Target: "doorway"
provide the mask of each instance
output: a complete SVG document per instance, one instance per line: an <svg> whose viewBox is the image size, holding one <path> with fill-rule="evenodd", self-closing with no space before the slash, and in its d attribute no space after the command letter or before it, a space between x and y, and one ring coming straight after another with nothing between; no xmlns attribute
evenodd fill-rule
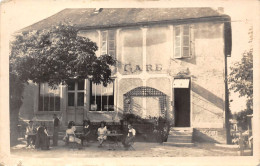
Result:
<svg viewBox="0 0 260 166"><path fill-rule="evenodd" d="M175 113L175 127L190 127L190 86L187 88L174 88L174 103L175 109L174 107Z"/></svg>

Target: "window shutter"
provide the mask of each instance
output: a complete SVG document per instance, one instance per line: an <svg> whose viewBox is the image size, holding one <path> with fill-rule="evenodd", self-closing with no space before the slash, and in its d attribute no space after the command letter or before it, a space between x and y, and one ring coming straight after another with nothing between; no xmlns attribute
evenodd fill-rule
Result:
<svg viewBox="0 0 260 166"><path fill-rule="evenodd" d="M108 54L114 57L115 59L116 51L116 39L115 35L116 35L115 31L109 31L108 34Z"/></svg>
<svg viewBox="0 0 260 166"><path fill-rule="evenodd" d="M180 26L176 26L175 28L174 26L174 34L173 32L174 36L174 48L173 46L174 50L174 58L181 58L181 28Z"/></svg>
<svg viewBox="0 0 260 166"><path fill-rule="evenodd" d="M107 54L107 31L102 31L101 34L101 55Z"/></svg>
<svg viewBox="0 0 260 166"><path fill-rule="evenodd" d="M194 25L190 25L190 57L194 56L195 54L195 47L194 32Z"/></svg>
<svg viewBox="0 0 260 166"><path fill-rule="evenodd" d="M182 57L190 57L190 30L189 25L184 25L182 28Z"/></svg>

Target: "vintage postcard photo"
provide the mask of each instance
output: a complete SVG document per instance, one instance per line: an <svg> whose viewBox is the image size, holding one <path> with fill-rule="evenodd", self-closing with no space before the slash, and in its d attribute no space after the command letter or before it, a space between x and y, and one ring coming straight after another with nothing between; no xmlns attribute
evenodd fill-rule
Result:
<svg viewBox="0 0 260 166"><path fill-rule="evenodd" d="M172 165L175 161L182 164L205 165L221 165L228 164L259 165L259 141L257 141L259 132L259 108L257 100L259 90L256 86L258 79L257 60L259 24L257 20L259 3L255 0L248 3L237 1L237 8L232 6L233 2L203 4L199 3L189 6L187 4L177 5L170 1L168 6L164 1L144 5L144 1L121 2L111 1L96 2L90 1L3 1L1 5L1 47L5 49L1 51L1 76L3 81L1 87L1 126L1 156L0 165L57 165L56 161L61 165ZM202 156L206 161L201 162Z"/></svg>

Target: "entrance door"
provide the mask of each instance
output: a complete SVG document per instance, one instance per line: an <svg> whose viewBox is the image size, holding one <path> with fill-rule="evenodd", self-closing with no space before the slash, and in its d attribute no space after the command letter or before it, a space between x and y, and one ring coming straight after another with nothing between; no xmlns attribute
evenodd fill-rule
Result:
<svg viewBox="0 0 260 166"><path fill-rule="evenodd" d="M178 127L190 127L190 86L186 87L188 88L174 88L174 98L175 122L175 126Z"/></svg>
<svg viewBox="0 0 260 166"><path fill-rule="evenodd" d="M84 106L85 96L86 87L85 80L74 80L76 81L72 81L68 82L68 98L67 103L68 101L67 120L69 121L73 121L78 124L81 124L84 118Z"/></svg>

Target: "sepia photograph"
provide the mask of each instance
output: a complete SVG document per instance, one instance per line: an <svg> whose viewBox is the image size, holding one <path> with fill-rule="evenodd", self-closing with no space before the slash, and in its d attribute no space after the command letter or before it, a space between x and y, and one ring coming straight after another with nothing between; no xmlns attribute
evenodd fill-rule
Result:
<svg viewBox="0 0 260 166"><path fill-rule="evenodd" d="M177 164L188 165L254 165L260 164L259 155L259 105L258 97L259 75L258 71L259 59L259 42L257 38L259 27L259 1L238 2L236 8L231 1L208 4L192 3L191 6L160 2L145 5L143 1L134 1L126 3L111 1L72 1L13 1L1 1L1 47L6 49L1 51L1 104L1 142L0 166L57 165L171 165Z"/></svg>

